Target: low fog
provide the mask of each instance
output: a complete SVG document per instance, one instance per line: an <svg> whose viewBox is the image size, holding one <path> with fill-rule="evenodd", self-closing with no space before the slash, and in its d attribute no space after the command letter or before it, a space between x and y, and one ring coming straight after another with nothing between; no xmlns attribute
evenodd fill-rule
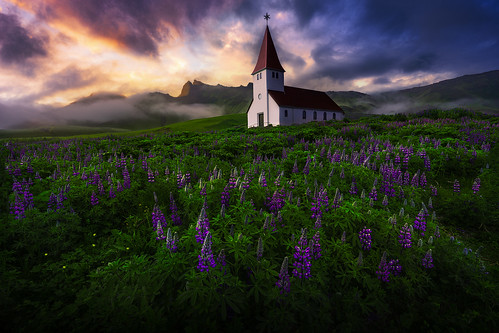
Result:
<svg viewBox="0 0 499 333"><path fill-rule="evenodd" d="M377 115L385 114L390 115L404 113L416 113L425 110L436 109L447 110L456 108L469 109L481 112L490 113L497 109L499 105L497 105L491 101L477 98L475 99L462 99L450 102L428 103L423 103L420 101L416 101L409 99L399 99L396 101L381 102L366 112L369 114L379 114Z"/></svg>
<svg viewBox="0 0 499 333"><path fill-rule="evenodd" d="M165 101L160 98L155 98L145 94L135 95L128 98L117 95L96 94L83 99L64 107L58 108L41 106L37 107L19 104L0 104L0 129L11 129L32 128L42 126L62 126L66 125L109 126L120 128L128 128L127 124L139 123L147 127L158 127L179 121L223 115L223 107L211 104L182 104Z"/></svg>

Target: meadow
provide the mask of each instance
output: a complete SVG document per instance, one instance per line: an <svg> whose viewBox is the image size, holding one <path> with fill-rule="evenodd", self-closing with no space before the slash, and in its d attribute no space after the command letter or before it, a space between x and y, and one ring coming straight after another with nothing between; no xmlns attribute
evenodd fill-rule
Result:
<svg viewBox="0 0 499 333"><path fill-rule="evenodd" d="M121 133L87 137L1 139L0 206L0 323L4 332L43 332L201 331L353 331L497 331L499 323L499 172L498 117L464 110L429 110L418 114L382 116L339 122L317 122L299 126L255 128L229 127L206 132L159 130L132 134ZM219 120L213 126L224 126Z"/></svg>

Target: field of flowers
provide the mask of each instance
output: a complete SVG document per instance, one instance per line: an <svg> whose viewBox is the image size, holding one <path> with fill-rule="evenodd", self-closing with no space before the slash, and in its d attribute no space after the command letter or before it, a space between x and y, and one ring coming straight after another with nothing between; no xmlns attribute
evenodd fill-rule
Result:
<svg viewBox="0 0 499 333"><path fill-rule="evenodd" d="M93 138L1 140L0 206L0 323L4 331L182 331L415 331L497 330L499 323L498 254L499 216L499 118L458 110L444 112L433 110L414 115L383 116L355 121L318 123L282 128L229 129L208 133L188 132Z"/></svg>

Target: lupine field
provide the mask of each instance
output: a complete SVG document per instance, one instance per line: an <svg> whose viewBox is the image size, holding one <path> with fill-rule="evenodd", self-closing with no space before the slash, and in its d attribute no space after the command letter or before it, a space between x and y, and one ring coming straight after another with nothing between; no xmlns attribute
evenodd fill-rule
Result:
<svg viewBox="0 0 499 333"><path fill-rule="evenodd" d="M498 250L499 232L499 118L461 110L443 111L432 110L415 115L384 116L343 122L314 123L301 126L254 129L236 128L207 133L169 132L129 136L54 138L1 141L1 256L0 320L3 331L39 332L218 331L284 331L288 332L323 331L459 331L490 332L499 330Z"/></svg>

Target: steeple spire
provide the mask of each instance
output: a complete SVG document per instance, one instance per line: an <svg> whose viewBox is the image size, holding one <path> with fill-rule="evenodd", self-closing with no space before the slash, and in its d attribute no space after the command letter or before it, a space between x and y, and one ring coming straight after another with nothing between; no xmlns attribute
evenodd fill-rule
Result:
<svg viewBox="0 0 499 333"><path fill-rule="evenodd" d="M264 69L272 69L278 71L285 72L280 62L269 30L268 26L266 26L264 37L262 42L258 59L255 67L252 73L252 75ZM266 16L269 14L267 12Z"/></svg>

